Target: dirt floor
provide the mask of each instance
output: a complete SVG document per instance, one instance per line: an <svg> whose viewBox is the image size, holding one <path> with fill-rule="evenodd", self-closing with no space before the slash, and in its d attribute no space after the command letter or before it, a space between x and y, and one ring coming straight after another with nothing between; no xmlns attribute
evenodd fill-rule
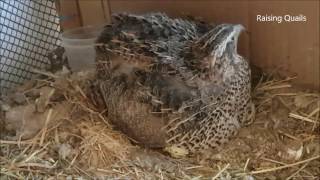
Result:
<svg viewBox="0 0 320 180"><path fill-rule="evenodd" d="M250 125L242 129L231 141L217 149L191 157L173 158L160 150L150 150L136 146L122 133L112 129L107 119L100 114L92 105L86 94L86 81L92 79L92 73L84 72L71 75L66 71L55 73L39 72L39 78L28 82L11 93L7 98L1 97L1 128L0 153L1 179L24 179L28 178L51 179L92 179L96 177L107 179L219 179L227 180L232 179L319 179L320 173L320 136L319 132L320 94L310 91L293 88L290 83L293 78L277 78L273 76L264 76L256 85L253 92L254 101L256 106L256 120Z"/></svg>

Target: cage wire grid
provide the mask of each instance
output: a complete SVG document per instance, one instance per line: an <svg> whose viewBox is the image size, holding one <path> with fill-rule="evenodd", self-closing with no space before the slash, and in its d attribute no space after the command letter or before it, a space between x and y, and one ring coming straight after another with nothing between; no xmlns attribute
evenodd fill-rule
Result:
<svg viewBox="0 0 320 180"><path fill-rule="evenodd" d="M59 20L55 6L54 0L0 0L0 58L0 95L8 92L9 90L17 85L21 84L26 80L32 78L33 74L33 69L39 69L48 66L49 62L47 56L48 51L55 49L60 44L59 35L60 31Z"/></svg>

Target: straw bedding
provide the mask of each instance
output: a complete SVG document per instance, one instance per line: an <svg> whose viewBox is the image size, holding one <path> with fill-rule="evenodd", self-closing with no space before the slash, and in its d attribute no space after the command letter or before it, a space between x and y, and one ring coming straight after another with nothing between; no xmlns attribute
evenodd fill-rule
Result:
<svg viewBox="0 0 320 180"><path fill-rule="evenodd" d="M292 78L282 78L274 74L261 76L254 88L253 95L256 108L256 118L253 124L244 128L228 143L212 151L190 157L173 158L158 149L151 150L134 145L134 142L112 127L107 119L95 109L86 93L88 81L94 77L93 72L82 72L71 74L65 69L54 74L36 71L38 77L17 88L6 97L1 97L1 114L0 167L1 179L24 179L28 178L51 179L71 179L75 178L90 179L97 178L114 179L266 179L317 179L320 174L320 148L319 144L320 136L319 132L320 114L320 95L311 91L298 89L291 85Z"/></svg>

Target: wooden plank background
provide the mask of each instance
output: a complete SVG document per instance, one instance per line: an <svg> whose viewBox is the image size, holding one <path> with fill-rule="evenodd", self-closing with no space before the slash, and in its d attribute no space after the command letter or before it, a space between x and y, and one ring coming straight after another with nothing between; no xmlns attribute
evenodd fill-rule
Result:
<svg viewBox="0 0 320 180"><path fill-rule="evenodd" d="M266 69L273 69L278 68L282 72L286 74L297 74L298 76L297 82L301 85L320 90L319 81L320 74L319 59L319 1L299 1L287 0L285 1L250 1L249 4L250 30L251 34L250 39L250 53L252 62ZM287 14L292 15L297 15L304 14L307 18L307 22L276 23L278 22L271 23L269 22L265 23L257 22L255 18L257 14L265 15L263 14L283 15Z"/></svg>
<svg viewBox="0 0 320 180"><path fill-rule="evenodd" d="M123 12L141 13L158 11L165 12L174 17L190 15L203 17L207 21L218 23L236 23L243 24L250 33L243 33L240 38L239 53L248 58L254 64L267 70L279 69L284 75L298 75L298 79L294 82L304 87L320 90L319 35L319 0L307 0L303 1L293 0L256 1L246 0L232 0L222 1L218 0L204 1L180 0L179 1L155 0L59 0L59 11L62 18L61 24L64 29L87 25L96 25L110 22L110 13ZM279 24L276 22L256 22L256 15L266 15L264 14L281 16L286 14L293 15L304 15L308 18L306 22L294 22L290 23L284 22Z"/></svg>

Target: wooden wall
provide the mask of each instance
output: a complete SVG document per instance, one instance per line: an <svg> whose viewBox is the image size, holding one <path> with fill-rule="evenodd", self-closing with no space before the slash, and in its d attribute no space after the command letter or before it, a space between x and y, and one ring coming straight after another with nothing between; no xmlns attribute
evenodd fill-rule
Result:
<svg viewBox="0 0 320 180"><path fill-rule="evenodd" d="M204 1L180 0L171 1L167 0L63 0L59 0L59 10L62 17L61 25L66 29L79 26L100 24L110 22L110 13L121 12L143 13L154 11L160 11L165 12L174 17L189 15L200 16L206 20L218 23L226 22L243 24L247 29L249 33L243 33L240 38L239 53L250 59L254 64L268 70L278 69L286 75L298 75L296 83L305 87L320 90L320 85L319 42L319 0L283 0L265 1L261 0L257 1L249 0L230 0L222 1L218 0ZM266 15L264 14L281 16L286 14L293 15L304 15L308 18L306 22L284 22L280 23L274 22L257 22L256 15Z"/></svg>
<svg viewBox="0 0 320 180"><path fill-rule="evenodd" d="M250 50L251 60L253 63L265 68L271 69L278 68L284 73L289 74L297 74L298 76L297 82L302 85L320 90L319 80L320 76L319 53L319 1L302 1L285 0L281 1L263 1L249 2L249 14L250 22L249 26L251 34L250 37ZM292 15L297 15L304 14L307 18L307 22L275 23L265 23L257 22L255 18L256 14L266 14L283 15L287 14Z"/></svg>

